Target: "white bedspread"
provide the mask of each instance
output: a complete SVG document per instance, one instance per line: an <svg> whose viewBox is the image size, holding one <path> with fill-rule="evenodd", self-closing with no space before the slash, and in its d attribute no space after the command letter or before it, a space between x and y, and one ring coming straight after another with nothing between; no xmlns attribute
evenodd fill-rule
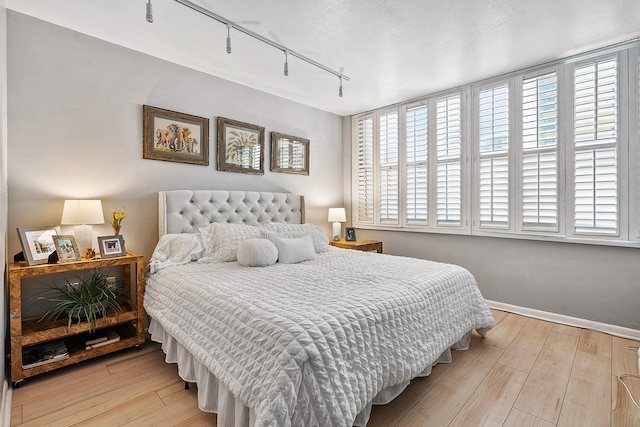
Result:
<svg viewBox="0 0 640 427"><path fill-rule="evenodd" d="M144 303L147 313L202 363L240 400L255 411L255 426L351 426L357 415L381 390L410 380L430 366L446 350L471 330L493 327L494 320L471 274L461 267L422 260L332 248L329 252L319 254L315 260L297 264L277 264L262 268L243 267L235 262L219 264L192 263L163 269L148 277Z"/></svg>

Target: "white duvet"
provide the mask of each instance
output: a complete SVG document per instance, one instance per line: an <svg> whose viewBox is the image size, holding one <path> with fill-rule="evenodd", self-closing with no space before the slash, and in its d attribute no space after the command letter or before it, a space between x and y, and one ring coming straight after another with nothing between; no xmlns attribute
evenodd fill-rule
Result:
<svg viewBox="0 0 640 427"><path fill-rule="evenodd" d="M471 274L461 267L422 260L332 248L329 252L320 253L315 260L296 264L277 264L267 267L244 267L235 262L216 264L191 263L166 268L148 276L144 304L147 313L184 346L222 382L236 398L255 411L255 426L351 426L358 413L383 389L407 382L433 364L441 354L471 330L493 327L494 320Z"/></svg>

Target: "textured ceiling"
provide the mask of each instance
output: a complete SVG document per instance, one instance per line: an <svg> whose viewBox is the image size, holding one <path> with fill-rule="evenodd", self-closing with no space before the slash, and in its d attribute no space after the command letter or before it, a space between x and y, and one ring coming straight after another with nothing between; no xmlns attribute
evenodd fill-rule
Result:
<svg viewBox="0 0 640 427"><path fill-rule="evenodd" d="M284 53L236 31L231 30L232 54L225 53L226 26L171 0L153 0L154 24L145 21L145 0L7 0L10 9L229 80L340 115L348 115L426 95L441 90L627 40L640 36L640 1L636 0L344 0L196 0L192 2L337 71L344 67L344 74L352 79L344 84L344 97L338 97L339 78L290 56L288 78L283 75Z"/></svg>

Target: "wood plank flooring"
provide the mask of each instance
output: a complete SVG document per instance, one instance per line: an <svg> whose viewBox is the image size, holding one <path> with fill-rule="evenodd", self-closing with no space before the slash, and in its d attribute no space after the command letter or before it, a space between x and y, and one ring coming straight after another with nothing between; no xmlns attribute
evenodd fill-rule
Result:
<svg viewBox="0 0 640 427"><path fill-rule="evenodd" d="M497 324L484 339L474 333L469 351L453 351L453 363L435 366L430 377L415 379L399 397L387 405L374 407L368 426L424 427L429 426L498 426L511 427L534 426L595 426L599 427L640 426L640 409L636 408L617 378L620 373L637 374L637 350L628 350L624 346L639 346L638 342L587 330L560 325L492 309ZM196 386L186 391L174 365L166 364L159 345L147 342L141 351L126 350L29 379L22 387L13 391L11 426L216 426L216 416L198 411ZM640 400L640 379L628 378L627 383L636 398Z"/></svg>

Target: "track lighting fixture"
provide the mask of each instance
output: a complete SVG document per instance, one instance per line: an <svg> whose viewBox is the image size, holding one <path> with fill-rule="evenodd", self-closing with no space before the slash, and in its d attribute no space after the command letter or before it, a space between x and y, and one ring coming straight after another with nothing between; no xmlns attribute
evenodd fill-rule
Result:
<svg viewBox="0 0 640 427"><path fill-rule="evenodd" d="M288 51L286 50L284 51L285 55L284 72L284 76L288 76L289 75L288 68Z"/></svg>
<svg viewBox="0 0 640 427"><path fill-rule="evenodd" d="M260 35L221 16L188 0L175 0L175 1L223 24L227 27L226 51L229 55L231 52L231 45L230 32L231 28L241 32L251 37L284 52L285 56L284 71L284 75L288 77L288 56L291 55L316 67L336 76L340 78L339 96L343 97L343 80L349 81L350 79L342 73L342 69L338 72L292 50L282 45ZM153 22L151 0L148 0L147 7L147 22Z"/></svg>
<svg viewBox="0 0 640 427"><path fill-rule="evenodd" d="M146 5L146 18L147 22L152 23L153 23L153 17L151 0L148 0L148 2Z"/></svg>

